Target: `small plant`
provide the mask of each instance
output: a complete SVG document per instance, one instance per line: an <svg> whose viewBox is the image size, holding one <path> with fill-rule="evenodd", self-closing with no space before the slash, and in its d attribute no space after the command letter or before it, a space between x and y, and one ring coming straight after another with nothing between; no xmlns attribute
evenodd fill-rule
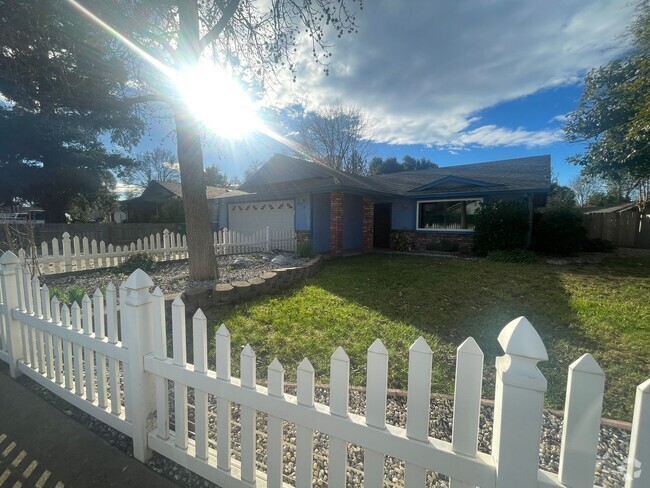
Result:
<svg viewBox="0 0 650 488"><path fill-rule="evenodd" d="M519 249L514 249L512 250L499 250L490 252L487 256L488 260L496 262L517 263L534 263L538 261L537 255L533 252L529 250Z"/></svg>
<svg viewBox="0 0 650 488"><path fill-rule="evenodd" d="M126 259L122 265L117 268L117 271L122 273L129 274L133 273L135 270L140 269L147 272L152 270L154 266L155 262L153 255L147 252L137 252Z"/></svg>
<svg viewBox="0 0 650 488"><path fill-rule="evenodd" d="M65 303L71 306L75 301L81 307L83 298L86 293L83 287L79 285L71 285L64 289L56 287L49 288L50 297L56 296L60 303Z"/></svg>
<svg viewBox="0 0 650 488"><path fill-rule="evenodd" d="M400 232L392 232L390 235L390 248L399 251L411 251L412 247L407 237L404 233Z"/></svg>
<svg viewBox="0 0 650 488"><path fill-rule="evenodd" d="M594 238L586 240L586 241L583 247L583 252L606 252L608 253L616 251L616 247L612 241L599 238Z"/></svg>
<svg viewBox="0 0 650 488"><path fill-rule="evenodd" d="M307 258L311 257L313 253L312 250L312 244L311 240L306 240L298 243L297 248L298 255L302 258Z"/></svg>

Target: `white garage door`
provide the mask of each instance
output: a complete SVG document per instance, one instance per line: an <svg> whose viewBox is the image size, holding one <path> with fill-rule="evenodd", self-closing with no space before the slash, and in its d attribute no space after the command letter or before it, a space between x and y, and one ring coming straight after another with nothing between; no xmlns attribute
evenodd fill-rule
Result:
<svg viewBox="0 0 650 488"><path fill-rule="evenodd" d="M294 220L295 216L294 199L289 200L282 200L266 201L250 203L237 203L228 205L228 227L233 230L246 234L251 234L261 229L268 227L274 230L281 230L294 229Z"/></svg>

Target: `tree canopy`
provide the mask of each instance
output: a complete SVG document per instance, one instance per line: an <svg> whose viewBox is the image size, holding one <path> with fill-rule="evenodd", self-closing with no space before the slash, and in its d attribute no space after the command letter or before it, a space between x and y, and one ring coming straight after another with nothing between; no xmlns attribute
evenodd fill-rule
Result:
<svg viewBox="0 0 650 488"><path fill-rule="evenodd" d="M132 103L156 102L164 105L174 118L187 230L190 277L194 279L213 279L219 274L211 240L211 228L206 198L201 135L203 125L185 99L174 78L178 74L197 79L192 73L204 63L219 67L224 71L237 76L245 86L263 90L274 80L279 69L287 69L295 75L297 68L294 57L299 43L308 42L314 59L327 74L332 45L329 40L334 36L340 37L356 31L356 7L362 8L362 0L313 0L304 2L293 0L169 0L88 0L83 3L93 14L118 32L123 43L114 45L120 50L130 69ZM215 94L220 88L210 87Z"/></svg>
<svg viewBox="0 0 650 488"><path fill-rule="evenodd" d="M130 158L107 151L100 137L108 132L114 142L127 147L139 139L143 126L134 111L123 104L127 79L125 62L121 57L111 54L112 39L100 30L89 25L67 6L64 0L10 1L0 0L0 93L8 102L0 105L0 166L3 176L0 180L0 198L7 206L19 201L35 203L46 209L48 221L65 222L65 214L74 201L104 201L111 196L110 190L115 182L114 174L133 162Z"/></svg>
<svg viewBox="0 0 650 488"><path fill-rule="evenodd" d="M299 141L308 154L323 163L333 168L353 174L365 174L370 142L367 138L368 126L367 116L362 110L356 107L346 106L338 102L305 116L300 126Z"/></svg>
<svg viewBox="0 0 650 488"><path fill-rule="evenodd" d="M637 17L630 29L631 48L626 56L589 72L585 79L585 87L577 109L569 115L564 128L566 139L571 142L586 142L586 150L581 154L569 158L570 162L583 166L588 174L608 179L629 178L633 179L637 188L641 188L650 176L650 7L647 2L640 2L637 7Z"/></svg>
<svg viewBox="0 0 650 488"><path fill-rule="evenodd" d="M400 172L405 171L420 170L424 169L437 168L437 164L425 157L418 159L406 155L402 158L402 162L398 162L397 157L389 157L384 159L380 157L373 157L369 165L368 172L370 174L383 174Z"/></svg>

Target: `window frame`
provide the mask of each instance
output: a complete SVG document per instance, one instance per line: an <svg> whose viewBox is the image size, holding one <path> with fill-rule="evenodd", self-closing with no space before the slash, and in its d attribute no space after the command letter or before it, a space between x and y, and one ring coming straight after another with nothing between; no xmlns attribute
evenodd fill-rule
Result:
<svg viewBox="0 0 650 488"><path fill-rule="evenodd" d="M422 228L419 226L420 204L448 202L477 201L483 204L484 200L484 197L475 197L471 198L456 198L438 199L416 200L416 213L415 232L442 233L474 233L475 229L432 229Z"/></svg>

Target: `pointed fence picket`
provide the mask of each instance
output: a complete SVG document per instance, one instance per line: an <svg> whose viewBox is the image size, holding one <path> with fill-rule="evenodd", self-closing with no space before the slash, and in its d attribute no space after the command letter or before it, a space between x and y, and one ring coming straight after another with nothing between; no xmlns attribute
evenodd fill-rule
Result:
<svg viewBox="0 0 650 488"><path fill-rule="evenodd" d="M186 362L186 308L179 298L172 305L172 359L168 358L164 297L143 271L137 269L119 289L109 285L104 296L99 290L79 304L62 304L20 267L20 259L9 252L0 257L0 360L9 361L12 376L22 373L84 411L133 438L134 457L145 462L154 450L223 487L282 487L293 477L284 475L284 422L296 425L295 486L311 487L315 431L329 436L328 485L346 486L347 444L359 445L364 451L364 486L383 487L385 456L401 459L405 465L404 486L425 486L427 470L449 476L451 488L480 487L572 487L593 485L604 380L603 372L590 354L582 357L570 366L558 475L538 469L541 418L546 381L535 364L547 358L546 349L532 325L523 316L508 323L497 338L505 353L497 359L492 455L477 452L479 413L482 381L483 353L471 337L458 347L452 443L429 437L429 421L432 351L421 337L410 347L409 358L406 429L385 423L389 358L386 348L378 339L367 350L366 417L348 412L350 359L341 347L330 356L330 406L314 402L314 369L306 357L298 366L296 396L284 392L284 368L276 358L268 366L266 387L256 384L256 356L249 344L240 352L241 379L231 377L231 337L224 324L216 331L215 371L208 366L208 323L200 310L192 318L194 365ZM650 472L640 467L650 462L650 379L638 387L632 433L626 487L635 488L650 486ZM263 446L255 435L258 412L267 415L265 465L256 463L256 454ZM239 457L233 451L231 404L241 406ZM216 398L216 444L209 416L209 394ZM167 383L174 382L174 426L171 430ZM188 387L194 390L194 423L188 424Z"/></svg>

